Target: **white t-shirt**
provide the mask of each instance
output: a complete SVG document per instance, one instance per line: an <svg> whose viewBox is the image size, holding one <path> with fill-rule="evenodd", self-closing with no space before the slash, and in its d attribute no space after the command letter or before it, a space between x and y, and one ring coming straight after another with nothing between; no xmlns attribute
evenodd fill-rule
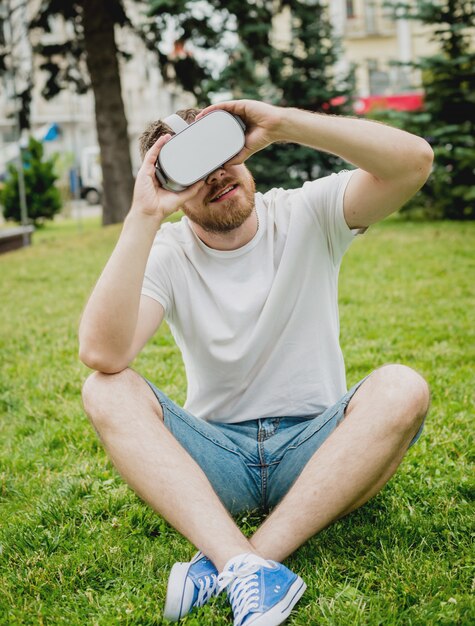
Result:
<svg viewBox="0 0 475 626"><path fill-rule="evenodd" d="M295 190L272 189L265 194L255 194L260 227L253 239L238 250L220 251L209 248L195 235L186 216L178 223L162 225L153 244L145 274L142 293L160 302L165 310L165 316L184 360L188 384L185 408L200 419L231 423L272 416L298 416L318 414L336 402L346 391L345 367L339 341L337 286L340 262L356 231L349 230L343 215L343 198L346 186L353 172L344 171L306 184Z"/></svg>

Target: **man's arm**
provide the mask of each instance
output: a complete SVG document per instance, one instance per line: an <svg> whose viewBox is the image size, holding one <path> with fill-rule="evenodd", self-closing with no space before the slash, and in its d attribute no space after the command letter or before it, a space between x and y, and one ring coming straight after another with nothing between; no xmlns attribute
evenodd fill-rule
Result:
<svg viewBox="0 0 475 626"><path fill-rule="evenodd" d="M292 142L335 154L359 168L350 179L344 198L344 211L346 222L350 228L365 227L382 219L399 208L420 189L430 174L433 157L432 149L424 139L377 122L340 116L329 116L291 108L283 108L248 100L242 100L216 104L207 108L202 114L221 108L242 116L247 126L245 149L230 162L242 162L252 154L274 142Z"/></svg>
<svg viewBox="0 0 475 626"><path fill-rule="evenodd" d="M140 295L147 261L156 233L164 218L176 211L202 187L202 181L178 194L162 189L155 177L154 165L161 147L171 136L167 135L160 138L147 153L137 176L131 210L126 218L119 240L90 297L83 314L79 330L80 358L88 367L107 373L115 373L125 369L159 327L164 315L163 307L151 298Z"/></svg>
<svg viewBox="0 0 475 626"><path fill-rule="evenodd" d="M380 220L397 210L420 189L430 174L433 157L432 149L424 139L401 130L368 120L320 115L294 109L286 109L284 113L284 120L280 134L287 141L291 141L336 154L359 168L352 176L347 187L344 200L344 214L349 228L366 227Z"/></svg>

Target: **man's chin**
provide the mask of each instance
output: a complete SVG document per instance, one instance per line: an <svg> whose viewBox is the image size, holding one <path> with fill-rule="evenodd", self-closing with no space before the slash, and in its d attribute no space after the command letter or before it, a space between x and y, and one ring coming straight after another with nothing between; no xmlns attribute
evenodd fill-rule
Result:
<svg viewBox="0 0 475 626"><path fill-rule="evenodd" d="M223 207L219 207L219 213L204 216L184 211L188 218L208 233L219 234L224 234L229 233L241 227L252 214L254 206L239 207L227 206L223 205Z"/></svg>
<svg viewBox="0 0 475 626"><path fill-rule="evenodd" d="M191 221L192 221L199 226L208 233L215 234L224 234L232 232L241 227L249 216L246 217L246 218L239 221L231 222L219 222L202 220L190 217Z"/></svg>
<svg viewBox="0 0 475 626"><path fill-rule="evenodd" d="M209 227L202 226L203 230L211 234L225 234L230 233L242 226L242 223L237 225L221 225L223 224L218 225L208 226Z"/></svg>

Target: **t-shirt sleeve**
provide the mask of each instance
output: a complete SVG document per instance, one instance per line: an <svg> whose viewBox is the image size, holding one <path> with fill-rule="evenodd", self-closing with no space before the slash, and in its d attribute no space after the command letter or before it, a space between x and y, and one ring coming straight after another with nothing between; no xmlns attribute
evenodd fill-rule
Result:
<svg viewBox="0 0 475 626"><path fill-rule="evenodd" d="M326 237L330 253L335 264L339 263L343 255L356 235L362 232L361 229L350 229L345 220L343 209L343 201L346 188L351 177L355 170L343 170L338 173L317 180L304 183L302 190L304 201L315 217L319 227L323 230Z"/></svg>
<svg viewBox="0 0 475 626"><path fill-rule="evenodd" d="M141 293L159 302L163 307L167 316L171 311L172 296L171 281L166 270L168 266L167 261L167 249L156 240L153 245L147 263Z"/></svg>

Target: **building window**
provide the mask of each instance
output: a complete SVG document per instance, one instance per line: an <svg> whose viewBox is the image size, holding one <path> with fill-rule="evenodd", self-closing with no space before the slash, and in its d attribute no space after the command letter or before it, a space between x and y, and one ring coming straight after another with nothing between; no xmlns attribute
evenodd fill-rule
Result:
<svg viewBox="0 0 475 626"><path fill-rule="evenodd" d="M346 0L346 14L347 18L351 18L355 17L354 6L354 1L352 0Z"/></svg>
<svg viewBox="0 0 475 626"><path fill-rule="evenodd" d="M0 143L6 143L4 144L16 142L18 138L18 132L16 126L12 123L12 127L4 127L0 132Z"/></svg>
<svg viewBox="0 0 475 626"><path fill-rule="evenodd" d="M381 95L387 93L390 86L390 77L388 72L380 70L378 66L378 61L375 59L370 59L367 61L369 84L369 89L370 95Z"/></svg>
<svg viewBox="0 0 475 626"><path fill-rule="evenodd" d="M367 34L377 34L376 6L376 2L373 0L364 0L364 10L365 26Z"/></svg>

